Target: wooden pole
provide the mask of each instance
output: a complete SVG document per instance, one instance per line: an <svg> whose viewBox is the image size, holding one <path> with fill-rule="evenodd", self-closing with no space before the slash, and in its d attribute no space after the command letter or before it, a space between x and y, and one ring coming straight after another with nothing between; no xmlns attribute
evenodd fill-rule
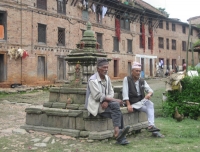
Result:
<svg viewBox="0 0 200 152"><path fill-rule="evenodd" d="M193 44L191 44L192 56L192 67L194 67L194 53Z"/></svg>
<svg viewBox="0 0 200 152"><path fill-rule="evenodd" d="M188 41L187 46L186 59L186 72L188 72L188 54L189 48L189 44L190 40L189 42L191 30L191 20L189 23L189 30Z"/></svg>

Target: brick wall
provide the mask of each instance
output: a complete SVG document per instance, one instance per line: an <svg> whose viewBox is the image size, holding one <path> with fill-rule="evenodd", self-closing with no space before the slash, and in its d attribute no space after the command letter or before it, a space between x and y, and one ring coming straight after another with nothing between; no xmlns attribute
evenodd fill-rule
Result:
<svg viewBox="0 0 200 152"><path fill-rule="evenodd" d="M22 6L16 1L7 0L0 2L8 6L0 6L0 11L7 11L7 40L0 40L0 53L14 47L17 48L22 48L28 51L29 57L23 59L11 60L7 56L6 71L7 79L0 83L1 86L14 83L33 84L41 84L54 83L57 79L57 58L60 56L66 56L71 50L76 48L76 44L82 39L82 30L86 30L86 22L82 20L82 11L76 6L71 6L71 2L66 3L66 15L58 14L57 11L57 1L52 0L48 0L47 7L47 11L36 8L36 0L31 2L32 1L25 2ZM150 37L147 24L145 27L145 39L146 46L145 51L139 46L140 24L135 22L131 23L130 27L131 31L121 30L121 39L119 43L119 53L113 52L113 38L115 35L115 18L111 15L106 17L102 20L102 24L99 24L96 19L96 14L92 13L89 13L89 20L92 24L92 31L104 34L103 35L103 50L107 53L109 58L113 59L109 65L109 76L113 79L123 79L123 77L127 75L128 69L128 62L131 62L135 60L139 61L144 58L145 67L144 70L146 76L150 76L150 59L152 59L153 76L155 76L156 64L159 58L164 58L164 62L166 63L166 59L170 59L170 64L172 63L172 59L176 59L178 65L182 66L182 59L186 59L186 51L182 51L182 41L187 41L188 37L188 26L186 26L186 34L182 33L182 23L176 23L176 30L174 33L171 29L171 23L169 23L170 30L166 30L165 21L163 23L164 29L154 28L153 32L154 38L154 47L152 52L148 48L148 37ZM37 76L38 56L44 56L46 63L46 76L44 81L39 81ZM38 43L38 23L47 25L46 34L46 44L42 44ZM58 38L58 27L65 28L65 42L66 46L57 46ZM132 48L133 54L127 54L127 39L131 39L133 41ZM118 73L117 77L114 77L114 60L119 60ZM164 49L158 48L158 37L164 37ZM176 46L176 50L171 50L171 39L175 39L177 43ZM197 33L194 29L193 34L190 38L194 42L197 38ZM166 38L169 38L170 46L169 44L170 49L166 50ZM195 52L195 64L199 63ZM191 64L191 53L189 53L189 64ZM19 8L23 8L21 13ZM66 72L68 67L66 65ZM67 80L67 73L66 78Z"/></svg>

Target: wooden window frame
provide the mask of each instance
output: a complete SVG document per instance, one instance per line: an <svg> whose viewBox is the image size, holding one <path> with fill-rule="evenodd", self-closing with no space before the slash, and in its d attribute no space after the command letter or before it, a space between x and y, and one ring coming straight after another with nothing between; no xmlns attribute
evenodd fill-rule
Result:
<svg viewBox="0 0 200 152"><path fill-rule="evenodd" d="M172 31L176 31L176 24L172 23Z"/></svg>
<svg viewBox="0 0 200 152"><path fill-rule="evenodd" d="M120 52L119 49L119 42L117 37L113 37L113 52ZM116 44L115 45L115 43L116 43Z"/></svg>
<svg viewBox="0 0 200 152"><path fill-rule="evenodd" d="M158 47L163 49L164 47L164 38L162 37L158 37Z"/></svg>
<svg viewBox="0 0 200 152"><path fill-rule="evenodd" d="M57 44L58 46L65 46L65 28L60 28L60 27L58 27L58 43ZM62 36L61 34L63 34ZM61 35L61 36L60 35Z"/></svg>
<svg viewBox="0 0 200 152"><path fill-rule="evenodd" d="M166 42L166 49L169 50L169 39L167 37Z"/></svg>
<svg viewBox="0 0 200 152"><path fill-rule="evenodd" d="M0 23L3 27L2 31L3 33L3 38L1 39L0 40L7 40L7 12L5 11L0 11L0 15L2 15L2 23Z"/></svg>
<svg viewBox="0 0 200 152"><path fill-rule="evenodd" d="M182 33L186 34L186 28L183 24L182 27Z"/></svg>
<svg viewBox="0 0 200 152"><path fill-rule="evenodd" d="M57 0L57 12L62 14L66 14L66 0Z"/></svg>
<svg viewBox="0 0 200 152"><path fill-rule="evenodd" d="M37 0L37 8L47 10L47 0Z"/></svg>
<svg viewBox="0 0 200 152"><path fill-rule="evenodd" d="M132 48L133 44L132 46L133 40L129 39L127 39L127 53L133 53Z"/></svg>
<svg viewBox="0 0 200 152"><path fill-rule="evenodd" d="M159 23L159 28L162 29L163 29L163 20L160 20Z"/></svg>
<svg viewBox="0 0 200 152"><path fill-rule="evenodd" d="M186 51L186 41L182 41L182 51Z"/></svg>
<svg viewBox="0 0 200 152"><path fill-rule="evenodd" d="M169 30L169 22L166 22L166 30Z"/></svg>
<svg viewBox="0 0 200 152"><path fill-rule="evenodd" d="M97 41L100 45L100 47L98 48L103 49L103 33L100 33L96 32L96 39ZM98 37L99 37L99 38L98 39ZM102 40L99 40L100 39Z"/></svg>
<svg viewBox="0 0 200 152"><path fill-rule="evenodd" d="M176 40L172 39L172 50L176 50Z"/></svg>
<svg viewBox="0 0 200 152"><path fill-rule="evenodd" d="M46 44L46 38L47 40L46 36L46 32L47 34L46 27L48 27L44 24L38 23L38 43L42 43ZM44 34L44 35L43 36L43 34Z"/></svg>

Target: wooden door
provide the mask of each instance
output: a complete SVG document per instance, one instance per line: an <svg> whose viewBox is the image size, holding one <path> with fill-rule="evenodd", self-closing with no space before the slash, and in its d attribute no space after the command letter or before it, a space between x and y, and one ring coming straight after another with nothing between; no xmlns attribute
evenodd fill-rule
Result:
<svg viewBox="0 0 200 152"><path fill-rule="evenodd" d="M150 76L153 76L153 63L151 58L150 60L150 65L149 63L150 67L149 66L150 69Z"/></svg>
<svg viewBox="0 0 200 152"><path fill-rule="evenodd" d="M5 55L4 54L0 54L0 82L2 82L6 80L6 70L5 59Z"/></svg>
<svg viewBox="0 0 200 152"><path fill-rule="evenodd" d="M38 63L37 70L38 80L40 81L44 81L45 79L45 72L46 74L45 70L46 72L45 68L46 70L45 65L45 57L43 56L38 56Z"/></svg>

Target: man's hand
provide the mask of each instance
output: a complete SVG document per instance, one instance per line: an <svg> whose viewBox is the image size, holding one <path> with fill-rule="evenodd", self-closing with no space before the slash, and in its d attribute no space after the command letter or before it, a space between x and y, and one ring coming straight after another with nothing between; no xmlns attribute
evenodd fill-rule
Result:
<svg viewBox="0 0 200 152"><path fill-rule="evenodd" d="M102 109L106 109L108 106L108 102L104 102L101 104L102 108Z"/></svg>
<svg viewBox="0 0 200 152"><path fill-rule="evenodd" d="M128 105L127 108L129 113L132 113L133 111L133 109L131 105Z"/></svg>
<svg viewBox="0 0 200 152"><path fill-rule="evenodd" d="M123 101L119 99L118 99L113 100L117 102L121 105L123 104Z"/></svg>
<svg viewBox="0 0 200 152"><path fill-rule="evenodd" d="M150 100L150 98L152 94L153 93L149 93L145 96L145 100L146 99Z"/></svg>

